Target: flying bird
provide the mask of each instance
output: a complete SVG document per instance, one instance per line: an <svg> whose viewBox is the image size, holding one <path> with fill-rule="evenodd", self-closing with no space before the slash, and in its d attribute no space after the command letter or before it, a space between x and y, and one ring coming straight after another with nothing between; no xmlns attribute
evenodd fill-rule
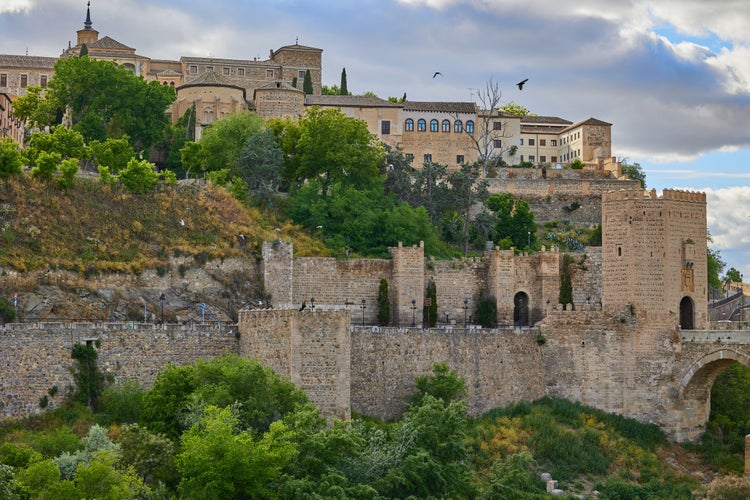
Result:
<svg viewBox="0 0 750 500"><path fill-rule="evenodd" d="M528 80L528 78L527 78L516 84L518 86L519 90L522 90L524 85Z"/></svg>
<svg viewBox="0 0 750 500"><path fill-rule="evenodd" d="M437 77L438 75L442 76L442 73L436 71L433 75L433 79Z"/></svg>

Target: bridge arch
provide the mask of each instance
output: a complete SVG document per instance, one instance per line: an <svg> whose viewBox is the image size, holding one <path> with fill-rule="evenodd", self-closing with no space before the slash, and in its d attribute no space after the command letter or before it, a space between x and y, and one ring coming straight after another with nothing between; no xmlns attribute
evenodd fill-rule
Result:
<svg viewBox="0 0 750 500"><path fill-rule="evenodd" d="M716 379L724 370L734 363L740 363L750 368L750 356L728 348L719 348L707 354L692 362L679 378L679 398L681 413L681 421L678 429L674 436L676 440L697 440L704 429L710 415L711 401L711 390Z"/></svg>

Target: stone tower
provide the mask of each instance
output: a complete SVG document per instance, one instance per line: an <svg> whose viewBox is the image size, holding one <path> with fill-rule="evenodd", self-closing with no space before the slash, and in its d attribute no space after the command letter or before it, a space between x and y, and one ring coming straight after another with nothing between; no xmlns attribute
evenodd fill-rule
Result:
<svg viewBox="0 0 750 500"><path fill-rule="evenodd" d="M655 189L648 193L638 190L622 190L603 194L602 200L602 265L603 305L617 307L632 306L634 312L664 312L684 329L701 329L706 327L707 315L707 235L705 194L665 189L661 197L657 197Z"/></svg>
<svg viewBox="0 0 750 500"><path fill-rule="evenodd" d="M90 2L88 2L87 7L86 19L84 23L84 28L77 31L77 48L84 44L90 45L98 40L99 33L93 27L91 19L90 10Z"/></svg>

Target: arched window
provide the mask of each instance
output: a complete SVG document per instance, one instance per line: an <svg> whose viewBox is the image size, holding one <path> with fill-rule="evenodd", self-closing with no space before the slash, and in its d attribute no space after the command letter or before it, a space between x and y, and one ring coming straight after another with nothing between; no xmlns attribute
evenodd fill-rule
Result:
<svg viewBox="0 0 750 500"><path fill-rule="evenodd" d="M460 120L456 120L454 123L454 132L459 133L461 133L463 129L463 125L461 121Z"/></svg>
<svg viewBox="0 0 750 500"><path fill-rule="evenodd" d="M686 330L690 330L694 329L694 306L693 302L690 297L684 296L680 303L680 323L681 329Z"/></svg>
<svg viewBox="0 0 750 500"><path fill-rule="evenodd" d="M529 298L527 294L523 292L518 292L514 297L514 325L517 327L524 327L530 325L529 316Z"/></svg>
<svg viewBox="0 0 750 500"><path fill-rule="evenodd" d="M418 122L418 131L426 131L426 120L422 119L419 119Z"/></svg>
<svg viewBox="0 0 750 500"><path fill-rule="evenodd" d="M474 131L474 122L471 120L470 120L466 122L466 132L469 133L473 133Z"/></svg>
<svg viewBox="0 0 750 500"><path fill-rule="evenodd" d="M434 119L430 121L430 131L433 132L438 132L439 128L439 125L438 120Z"/></svg>
<svg viewBox="0 0 750 500"><path fill-rule="evenodd" d="M442 121L442 132L450 132L450 121L446 119Z"/></svg>
<svg viewBox="0 0 750 500"><path fill-rule="evenodd" d="M405 121L405 130L408 131L413 131L414 129L414 123L413 119L410 118Z"/></svg>

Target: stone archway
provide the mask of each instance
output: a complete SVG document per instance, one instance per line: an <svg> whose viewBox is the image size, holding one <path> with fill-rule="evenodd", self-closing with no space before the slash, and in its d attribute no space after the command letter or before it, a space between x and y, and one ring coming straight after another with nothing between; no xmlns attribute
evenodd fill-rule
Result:
<svg viewBox="0 0 750 500"><path fill-rule="evenodd" d="M681 329L686 330L690 330L694 329L694 310L695 310L693 302L691 298L686 295L680 302L680 325Z"/></svg>
<svg viewBox="0 0 750 500"><path fill-rule="evenodd" d="M513 311L514 326L519 327L530 326L529 296L524 292L518 292L514 297L514 313Z"/></svg>
<svg viewBox="0 0 750 500"><path fill-rule="evenodd" d="M727 348L723 348L712 352L693 362L679 379L679 401L678 408L680 416L676 423L672 437L675 441L682 441L687 440L694 441L698 439L703 431L710 415L711 401L711 390L716 379L724 370L734 363L740 363L750 368L750 356L735 351Z"/></svg>

